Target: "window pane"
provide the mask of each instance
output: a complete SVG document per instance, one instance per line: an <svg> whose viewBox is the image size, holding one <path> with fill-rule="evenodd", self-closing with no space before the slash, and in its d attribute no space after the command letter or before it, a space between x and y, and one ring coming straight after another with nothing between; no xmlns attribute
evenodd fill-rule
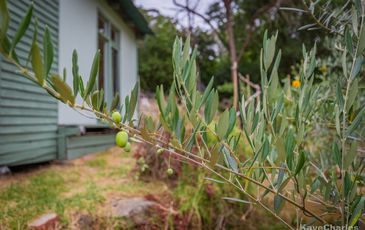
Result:
<svg viewBox="0 0 365 230"><path fill-rule="evenodd" d="M99 15L98 18L98 32L104 34L106 33L106 23L104 19L104 18Z"/></svg>
<svg viewBox="0 0 365 230"><path fill-rule="evenodd" d="M111 32L111 40L116 43L118 42L118 30L113 26L112 25Z"/></svg>
<svg viewBox="0 0 365 230"><path fill-rule="evenodd" d="M112 68L113 86L113 94L114 94L119 91L119 79L118 74L119 76L118 65L118 50L113 48L112 49Z"/></svg>

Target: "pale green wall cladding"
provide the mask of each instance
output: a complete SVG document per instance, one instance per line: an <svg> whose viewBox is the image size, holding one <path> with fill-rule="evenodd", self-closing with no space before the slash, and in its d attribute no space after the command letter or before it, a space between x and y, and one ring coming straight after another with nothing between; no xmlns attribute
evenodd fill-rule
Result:
<svg viewBox="0 0 365 230"><path fill-rule="evenodd" d="M56 159L57 155L57 129L58 108L56 100L47 95L44 91L28 80L16 74L14 66L1 59L0 64L0 151L0 165L14 165L38 162ZM39 22L39 32L38 41L42 48L42 36L44 29L44 25L47 24L52 35L53 44L55 49L54 54L54 64L51 71L58 72L58 40L59 4L58 0L38 0L34 2L34 16L38 18ZM16 0L12 1L8 1L8 6L11 17L11 22L8 35L12 36L15 34L15 30L26 12L31 1L29 0ZM33 35L34 28L32 24L26 34L18 45L16 50L21 62L25 63L30 49Z"/></svg>
<svg viewBox="0 0 365 230"><path fill-rule="evenodd" d="M39 87L27 79L17 74L17 69L11 64L0 57L0 166L5 165L10 166L48 161L57 159L64 160L73 159L82 156L86 154L104 150L114 145L114 134L109 132L103 133L91 133L84 135L80 135L80 129L76 126L58 126L58 118L59 114L57 101L47 94ZM45 25L48 25L51 33L54 47L54 62L51 72L59 72L58 68L59 11L59 0L35 0L33 15L38 18L39 31L38 40L40 47L42 47L42 37ZM8 6L11 17L11 22L8 33L10 37L14 36L17 27L28 8L31 0L8 0ZM22 63L26 62L31 45L33 36L34 28L32 24L18 45L16 50L19 58ZM88 4L86 0L84 4Z"/></svg>

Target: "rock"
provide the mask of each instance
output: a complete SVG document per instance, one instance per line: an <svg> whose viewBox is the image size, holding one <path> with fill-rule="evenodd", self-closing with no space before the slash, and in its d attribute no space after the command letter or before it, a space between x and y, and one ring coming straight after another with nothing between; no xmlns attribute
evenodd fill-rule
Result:
<svg viewBox="0 0 365 230"><path fill-rule="evenodd" d="M9 174L11 173L10 169L6 166L0 166L0 176L4 175Z"/></svg>
<svg viewBox="0 0 365 230"><path fill-rule="evenodd" d="M35 230L41 230L56 229L58 225L59 217L56 213L47 213L49 214L45 214L39 217L34 220L28 225L30 229Z"/></svg>
<svg viewBox="0 0 365 230"><path fill-rule="evenodd" d="M150 208L157 204L156 202L150 201L143 198L135 197L137 198L121 199L116 199L111 201L111 205L112 215L114 217L122 217L131 218L131 219L134 223L138 225L142 224L146 224L146 220L148 216L148 212Z"/></svg>
<svg viewBox="0 0 365 230"><path fill-rule="evenodd" d="M85 214L81 214L78 219L77 222L78 229L82 229L84 230L89 229L93 229L93 227L95 223L94 219L91 215Z"/></svg>

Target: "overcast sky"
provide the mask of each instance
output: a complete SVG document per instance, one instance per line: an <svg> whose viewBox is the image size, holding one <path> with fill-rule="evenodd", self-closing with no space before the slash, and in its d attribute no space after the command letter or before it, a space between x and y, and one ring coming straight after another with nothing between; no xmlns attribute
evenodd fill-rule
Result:
<svg viewBox="0 0 365 230"><path fill-rule="evenodd" d="M187 20L184 14L180 14L177 18L176 12L176 8L173 3L173 0L136 0L134 1L136 5L136 6L141 7L145 9L157 9L162 14L179 20L179 24L187 25ZM192 5L199 1L197 11L201 13L203 13L207 10L208 6L215 0L191 0ZM199 18L195 16L195 24L200 26L205 27L205 23ZM177 0L177 1L182 3L183 5L185 2L185 0Z"/></svg>

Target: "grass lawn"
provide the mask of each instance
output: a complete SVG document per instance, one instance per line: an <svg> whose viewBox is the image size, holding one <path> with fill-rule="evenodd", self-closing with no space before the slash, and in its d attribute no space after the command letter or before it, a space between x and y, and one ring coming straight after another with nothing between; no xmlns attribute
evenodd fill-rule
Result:
<svg viewBox="0 0 365 230"><path fill-rule="evenodd" d="M14 229L25 230L29 222L43 214L54 212L60 216L60 228L65 229L133 229L129 219L113 217L111 213L113 200L135 197L155 197L167 207L173 203L179 203L179 207L174 207L180 213L191 213L185 206L189 204L188 200L196 194L196 187L187 184L183 187L173 189L163 182L159 180L148 182L138 179L138 172L135 168L136 161L130 153L126 153L118 148L112 148L107 151L94 154L61 164L53 163L36 166L13 174L0 179L0 230ZM242 224L250 226L246 229L276 229L283 229L283 225L274 221L272 216L261 210L257 210ZM162 224L168 223L172 228L176 223L168 219L160 221L161 216L151 216L153 223ZM209 216L209 206L203 206L198 209ZM80 227L80 222L89 222L89 228ZM241 206L237 205L235 210L239 212Z"/></svg>
<svg viewBox="0 0 365 230"><path fill-rule="evenodd" d="M64 164L51 164L43 165L37 168L21 172L15 173L0 180L0 229L26 229L28 222L40 215L50 212L54 212L59 213L63 227L72 228L81 215L90 215L102 222L108 226L117 226L122 221L108 217L110 212L109 202L111 198L121 198L150 195L158 196L169 194L168 186L161 182L155 182L151 183L139 181L136 177L137 173L133 171L135 162L130 153L125 153L117 148L112 148L107 151L87 156L83 158L71 161Z"/></svg>

